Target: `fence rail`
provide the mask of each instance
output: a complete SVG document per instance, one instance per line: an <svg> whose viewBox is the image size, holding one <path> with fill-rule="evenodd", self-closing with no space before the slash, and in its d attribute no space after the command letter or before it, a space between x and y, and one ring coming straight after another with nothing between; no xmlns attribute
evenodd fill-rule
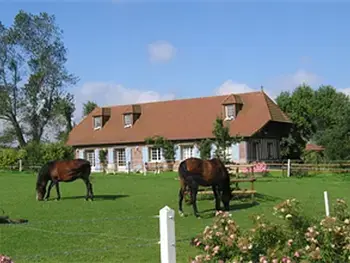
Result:
<svg viewBox="0 0 350 263"><path fill-rule="evenodd" d="M350 161L343 161L323 163L303 163L299 160L292 160L283 160L276 162L259 162L236 164L228 164L225 166L229 169L230 173L237 174L244 174L246 175L250 173L252 175L261 173L265 171L282 171L282 176L287 172L287 176L296 171L322 172L343 173L350 173ZM23 171L29 171L38 172L42 165L43 164L32 164L24 163L21 159L15 164L7 166L0 166L0 170ZM150 167L146 165L138 171L146 175L151 172L157 174L163 173L165 171L162 167L161 163L156 163L154 167ZM106 171L108 173L113 173L124 172L131 173L130 163L126 168L126 169L118 171L117 169L113 169L107 168ZM265 164L263 168L261 168L261 164ZM102 173L102 167L101 170Z"/></svg>

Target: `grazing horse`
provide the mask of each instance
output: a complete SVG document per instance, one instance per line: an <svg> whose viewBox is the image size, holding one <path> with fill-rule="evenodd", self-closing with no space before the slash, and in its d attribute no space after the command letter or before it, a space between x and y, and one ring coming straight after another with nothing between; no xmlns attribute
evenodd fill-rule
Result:
<svg viewBox="0 0 350 263"><path fill-rule="evenodd" d="M232 197L230 185L230 177L226 168L219 158L215 158L208 160L204 160L192 157L184 160L180 164L178 170L180 180L179 201L179 214L183 216L182 202L186 189L189 188L191 195L191 202L193 207L194 215L199 218L196 202L196 198L199 185L204 186L212 186L215 198L215 207L218 212L220 209L220 197L224 205L224 210L229 211L229 203Z"/></svg>
<svg viewBox="0 0 350 263"><path fill-rule="evenodd" d="M57 200L60 200L61 197L59 189L59 182L71 182L77 179L82 179L86 185L87 191L86 200L90 199L93 200L93 196L92 185L89 178L91 171L91 165L89 161L82 159L74 159L72 160L61 160L51 161L43 165L38 174L36 184L37 200L42 201L45 195L47 183L50 181L46 197L45 196L46 201L49 198L51 189L54 185L56 186L57 196Z"/></svg>

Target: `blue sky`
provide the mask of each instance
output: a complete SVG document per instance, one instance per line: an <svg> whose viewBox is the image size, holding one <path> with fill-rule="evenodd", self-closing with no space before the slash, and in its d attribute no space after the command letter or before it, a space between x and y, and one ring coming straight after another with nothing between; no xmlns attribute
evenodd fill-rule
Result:
<svg viewBox="0 0 350 263"><path fill-rule="evenodd" d="M76 95L77 107L77 119L81 114L81 103L92 98L102 105L119 104L177 98L205 96L254 90L259 90L262 84L268 94L273 97L283 90L291 90L304 80L316 88L321 84L329 84L345 92L350 92L350 28L350 2L338 1L284 1L280 4L276 1L196 1L129 1L112 2L71 1L23 1L14 2L0 1L0 21L9 26L20 9L35 13L44 11L55 15L58 25L64 30L64 42L69 51L67 68L80 78L78 85L70 91Z"/></svg>

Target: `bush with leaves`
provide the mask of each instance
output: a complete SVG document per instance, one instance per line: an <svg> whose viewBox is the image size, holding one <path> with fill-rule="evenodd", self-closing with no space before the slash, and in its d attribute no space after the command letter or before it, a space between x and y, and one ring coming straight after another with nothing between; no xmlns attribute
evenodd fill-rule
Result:
<svg viewBox="0 0 350 263"><path fill-rule="evenodd" d="M0 168L8 169L10 167L18 167L18 161L23 158L26 154L27 153L23 150L19 150L10 148L6 149L0 149Z"/></svg>
<svg viewBox="0 0 350 263"><path fill-rule="evenodd" d="M99 158L103 172L104 174L106 171L106 169L108 161L107 154L108 156L108 151L104 149L100 149L99 154Z"/></svg>
<svg viewBox="0 0 350 263"><path fill-rule="evenodd" d="M198 146L199 146L200 156L201 159L210 159L211 155L211 150L212 140L208 139L201 140Z"/></svg>
<svg viewBox="0 0 350 263"><path fill-rule="evenodd" d="M270 222L262 215L254 216L253 220L254 224L253 228L247 231L242 231L228 212L217 212L212 226L207 226L202 233L192 240L194 246L201 250L202 254L197 255L192 261L193 263L208 262L237 262L262 262L266 263L295 262L316 262L320 263L327 262L350 262L350 216L346 202L342 199L338 199L334 207L334 217L326 217L318 221L309 219L303 215L298 201L294 199L289 199L274 207L274 214L283 222Z"/></svg>

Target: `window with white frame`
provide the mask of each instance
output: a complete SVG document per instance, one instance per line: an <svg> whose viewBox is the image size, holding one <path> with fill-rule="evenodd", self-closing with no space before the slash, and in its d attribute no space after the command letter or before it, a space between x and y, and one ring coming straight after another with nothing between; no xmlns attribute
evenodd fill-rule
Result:
<svg viewBox="0 0 350 263"><path fill-rule="evenodd" d="M182 159L186 159L192 157L193 157L193 147L190 145L183 145L181 148L181 155Z"/></svg>
<svg viewBox="0 0 350 263"><path fill-rule="evenodd" d="M154 162L158 161L159 163L161 160L161 148L151 147L149 151L150 151L150 161Z"/></svg>
<svg viewBox="0 0 350 263"><path fill-rule="evenodd" d="M95 164L95 151L93 150L87 150L85 153L85 159L89 161L92 167L93 166L94 168Z"/></svg>
<svg viewBox="0 0 350 263"><path fill-rule="evenodd" d="M124 117L124 127L128 127L132 126L132 114L125 114Z"/></svg>
<svg viewBox="0 0 350 263"><path fill-rule="evenodd" d="M124 148L118 148L114 150L114 164L120 167L122 166L126 166L126 152Z"/></svg>
<svg viewBox="0 0 350 263"><path fill-rule="evenodd" d="M94 129L98 129L102 127L102 117L100 116L96 117L94 117Z"/></svg>
<svg viewBox="0 0 350 263"><path fill-rule="evenodd" d="M234 119L235 115L234 112L235 114L235 108L234 104L229 104L231 105L225 105L225 119Z"/></svg>

